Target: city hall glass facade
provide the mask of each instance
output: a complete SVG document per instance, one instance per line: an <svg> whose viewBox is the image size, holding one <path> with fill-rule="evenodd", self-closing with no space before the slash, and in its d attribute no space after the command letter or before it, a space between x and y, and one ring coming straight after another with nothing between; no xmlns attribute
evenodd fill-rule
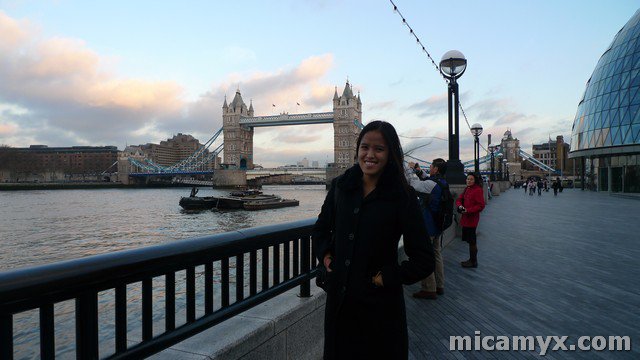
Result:
<svg viewBox="0 0 640 360"><path fill-rule="evenodd" d="M587 84L583 97L578 107L572 130L570 158L581 158L588 187L594 190L617 192L640 192L640 11L639 9L616 35L608 48L601 57Z"/></svg>

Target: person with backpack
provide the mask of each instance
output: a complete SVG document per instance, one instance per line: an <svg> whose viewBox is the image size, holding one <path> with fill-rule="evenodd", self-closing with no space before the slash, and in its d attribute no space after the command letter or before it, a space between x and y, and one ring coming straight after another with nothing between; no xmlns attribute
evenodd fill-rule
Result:
<svg viewBox="0 0 640 360"><path fill-rule="evenodd" d="M423 216L429 237L429 240L433 247L435 260L435 269L433 273L421 281L421 290L413 294L413 297L427 299L437 299L437 295L444 295L444 268L442 254L442 237L443 231L451 225L453 217L453 198L450 192L449 187L444 177L446 173L447 165L444 159L438 158L433 160L430 166L428 175L417 163L409 162L409 167L413 170L420 180L420 182L414 178L410 179L410 184L416 191L420 200L423 212Z"/></svg>
<svg viewBox="0 0 640 360"><path fill-rule="evenodd" d="M457 211L462 214L460 224L462 227L462 240L468 242L470 258L468 260L461 262L462 267L467 268L475 268L478 266L477 257L478 250L477 246L476 231L480 217L480 212L484 209L485 205L484 198L479 175L474 173L468 173L466 180L467 186L457 200L456 205Z"/></svg>
<svg viewBox="0 0 640 360"><path fill-rule="evenodd" d="M538 196L541 196L542 191L544 184L541 178L537 180L537 190Z"/></svg>

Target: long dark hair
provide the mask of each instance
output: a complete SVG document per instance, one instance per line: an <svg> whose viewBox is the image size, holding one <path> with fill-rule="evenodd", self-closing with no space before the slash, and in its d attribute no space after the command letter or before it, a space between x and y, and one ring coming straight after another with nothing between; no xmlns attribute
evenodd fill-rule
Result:
<svg viewBox="0 0 640 360"><path fill-rule="evenodd" d="M388 161L379 180L383 184L387 184L400 183L406 194L410 194L410 187L404 175L403 161L404 157L399 138L395 129L390 123L384 121L376 120L367 124L360 133L357 140L356 151L356 163L361 141L365 134L371 131L379 131L382 135L386 143L389 150L389 156Z"/></svg>
<svg viewBox="0 0 640 360"><path fill-rule="evenodd" d="M483 181L481 177L478 173L474 172L470 172L466 175L469 176L470 175L474 177L474 185L477 185L483 188Z"/></svg>

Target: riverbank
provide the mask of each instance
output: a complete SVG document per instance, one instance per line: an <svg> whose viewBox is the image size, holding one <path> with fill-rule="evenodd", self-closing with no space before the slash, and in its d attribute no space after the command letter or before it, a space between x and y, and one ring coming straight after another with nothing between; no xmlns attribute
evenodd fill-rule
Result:
<svg viewBox="0 0 640 360"><path fill-rule="evenodd" d="M138 184L132 184L128 185L120 183L104 182L84 182L78 183L71 182L67 183L0 183L0 191L40 190L90 189L107 189L111 188L126 189L153 188L184 187L191 187L194 186L190 184L172 183L160 183Z"/></svg>

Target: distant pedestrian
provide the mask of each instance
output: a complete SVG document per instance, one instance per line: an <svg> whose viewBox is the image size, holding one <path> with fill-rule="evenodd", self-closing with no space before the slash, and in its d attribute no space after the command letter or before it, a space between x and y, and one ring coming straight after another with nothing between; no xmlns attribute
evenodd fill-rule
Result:
<svg viewBox="0 0 640 360"><path fill-rule="evenodd" d="M527 194L529 181L527 180L526 182L525 180L522 186L524 189L525 196Z"/></svg>
<svg viewBox="0 0 640 360"><path fill-rule="evenodd" d="M529 182L528 186L529 190L529 195L532 197L535 191L536 184L532 178Z"/></svg>
<svg viewBox="0 0 640 360"><path fill-rule="evenodd" d="M558 190L559 190L561 186L560 179L558 178L553 182L552 187L554 192L554 196L557 196Z"/></svg>
<svg viewBox="0 0 640 360"><path fill-rule="evenodd" d="M539 179L537 182L537 190L538 196L541 196L542 190L544 185L542 179Z"/></svg>
<svg viewBox="0 0 640 360"><path fill-rule="evenodd" d="M468 242L469 246L469 260L461 262L462 267L469 268L476 268L478 265L477 256L478 250L477 246L476 231L480 217L480 212L484 209L485 205L479 174L468 174L466 181L467 186L457 200L456 205L457 211L462 214L460 223L462 227L462 240Z"/></svg>

